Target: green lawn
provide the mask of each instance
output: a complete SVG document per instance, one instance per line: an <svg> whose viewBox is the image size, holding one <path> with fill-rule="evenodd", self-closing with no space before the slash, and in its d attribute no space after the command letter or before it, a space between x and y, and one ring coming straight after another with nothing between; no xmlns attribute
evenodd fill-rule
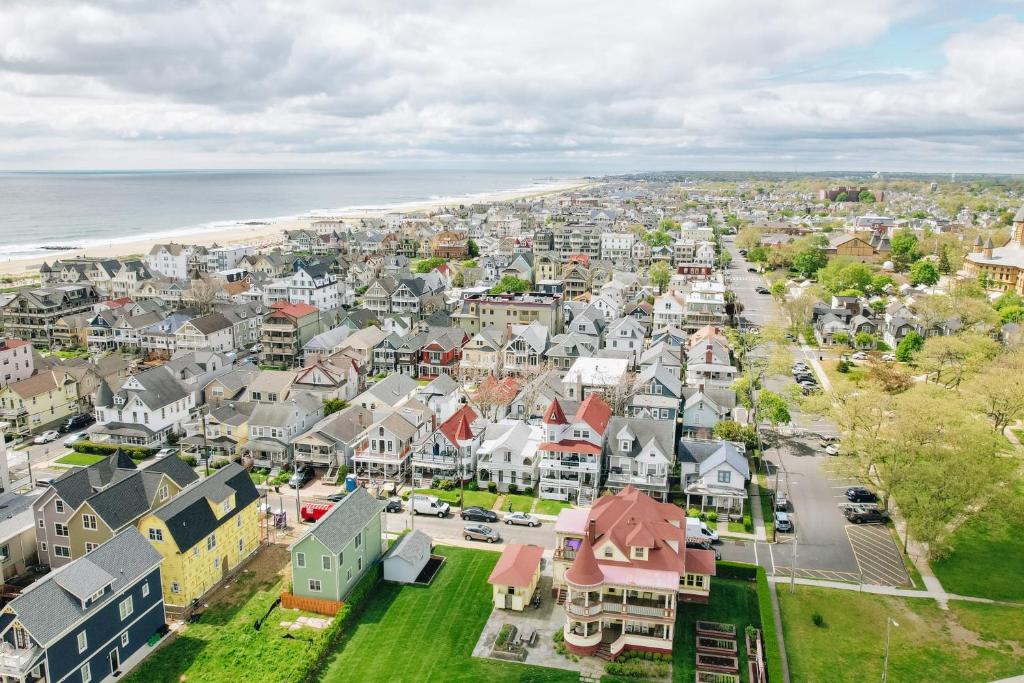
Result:
<svg viewBox="0 0 1024 683"><path fill-rule="evenodd" d="M310 651L322 647L310 643L321 636L321 631L305 628L291 633L279 625L282 620L293 621L300 612L275 609L258 632L253 627L254 622L266 613L283 588L283 582L276 576L274 581L256 585L254 573L244 572L238 580L245 589L236 593L252 595L239 604L224 600L211 606L173 642L155 652L127 679L127 683L149 683L153 681L202 681L206 683L235 683L240 680L257 681L298 681ZM295 638L284 638L288 632Z"/></svg>
<svg viewBox="0 0 1024 683"><path fill-rule="evenodd" d="M499 557L497 553L439 546L435 551L449 557L430 587L404 586L382 583L367 600L364 610L354 625L344 636L320 681L324 683L358 680L367 683L438 681L453 682L578 681L578 673L472 658L472 652L492 609L490 586L485 582Z"/></svg>
<svg viewBox="0 0 1024 683"><path fill-rule="evenodd" d="M695 624L699 619L734 624L737 629L737 644L742 680L746 681L746 652L744 638L745 626L750 625L760 628L760 618L755 582L742 580L713 578L709 603L705 605L687 604L680 605L680 614L676 624L673 647L673 680L682 683L693 683L695 676L696 633Z"/></svg>
<svg viewBox="0 0 1024 683"><path fill-rule="evenodd" d="M56 463L72 466L79 466L86 467L104 459L106 456L72 452L56 460Z"/></svg>
<svg viewBox="0 0 1024 683"><path fill-rule="evenodd" d="M1024 428L1012 428L1011 430L1013 433L1021 443L1024 443Z"/></svg>
<svg viewBox="0 0 1024 683"><path fill-rule="evenodd" d="M538 501L535 511L536 513L556 516L564 509L571 508L572 506L569 502L556 500L543 499Z"/></svg>
<svg viewBox="0 0 1024 683"><path fill-rule="evenodd" d="M493 508L493 506L497 499L497 494L492 493L485 491L471 491L467 490L465 493L465 506L479 506L489 510ZM455 489L451 491L444 491L437 489L416 489L416 494L421 494L435 496L447 502L452 505L458 505L460 493L459 489Z"/></svg>
<svg viewBox="0 0 1024 683"><path fill-rule="evenodd" d="M952 540L952 551L946 558L932 563L932 569L942 585L948 591L957 594L1011 601L1024 601L1024 583L1021 579L1021 569L1024 565L1024 520L1019 518L1013 519L995 514L984 514L968 521L955 531Z"/></svg>
<svg viewBox="0 0 1024 683"><path fill-rule="evenodd" d="M531 496L527 496L520 494L506 494L502 509L504 511L508 511L510 501L511 503L513 512L530 512L536 498Z"/></svg>
<svg viewBox="0 0 1024 683"><path fill-rule="evenodd" d="M1024 612L1019 608L976 604L951 601L949 611L942 611L932 599L900 598L797 585L795 594L791 594L788 586L778 588L790 671L793 681L880 681L883 666L886 617L892 617L899 625L891 628L889 680L905 682L958 681L989 681L1021 673L1020 657L1013 653L1024 645ZM816 626L811 619L816 612L824 618L823 627Z"/></svg>

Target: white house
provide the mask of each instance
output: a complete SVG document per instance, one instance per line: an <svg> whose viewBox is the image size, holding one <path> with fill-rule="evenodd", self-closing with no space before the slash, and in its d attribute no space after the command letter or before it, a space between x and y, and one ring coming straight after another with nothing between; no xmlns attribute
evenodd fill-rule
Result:
<svg viewBox="0 0 1024 683"><path fill-rule="evenodd" d="M744 444L725 441L689 439L685 437L679 440L677 456L681 464L680 473L682 486L687 496L687 510L693 505L701 510L710 509L727 515L732 519L742 519L747 494L746 486L750 479L750 472L744 453Z"/></svg>
<svg viewBox="0 0 1024 683"><path fill-rule="evenodd" d="M564 391L566 396L571 400L580 401L593 393L600 393L619 386L624 382L627 375L630 361L627 359L615 358L580 357L576 360L563 379Z"/></svg>
<svg viewBox="0 0 1024 683"><path fill-rule="evenodd" d="M509 484L515 484L521 491L527 487L536 487L538 482L539 462L537 450L543 439L543 428L517 420L507 419L494 424L488 424L484 432L482 442L477 452L477 469L478 483L484 489L493 481L501 492L507 492Z"/></svg>

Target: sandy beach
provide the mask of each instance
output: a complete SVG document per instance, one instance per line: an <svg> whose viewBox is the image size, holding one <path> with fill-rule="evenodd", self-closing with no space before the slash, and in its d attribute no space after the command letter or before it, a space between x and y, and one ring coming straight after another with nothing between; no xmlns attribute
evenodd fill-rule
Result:
<svg viewBox="0 0 1024 683"><path fill-rule="evenodd" d="M96 256L117 257L146 254L157 243L177 242L207 246L246 243L267 249L283 240L283 231L305 228L312 222L326 217L352 219L380 217L386 214L399 212L404 213L427 212L444 207L462 204L489 203L559 194L592 186L595 182L579 179L546 185L541 189L526 189L477 194L463 197L448 197L443 200L416 202L361 209L321 216L273 221L262 224L242 220L234 226L197 233L187 233L177 237L167 237L95 246L63 252L55 251L48 255L17 259L0 262L0 275L32 275L43 261L51 262L75 256Z"/></svg>

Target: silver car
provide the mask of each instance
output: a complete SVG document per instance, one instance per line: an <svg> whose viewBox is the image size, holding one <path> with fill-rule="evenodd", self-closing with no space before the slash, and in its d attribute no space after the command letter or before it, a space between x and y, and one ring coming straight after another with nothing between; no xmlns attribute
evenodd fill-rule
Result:
<svg viewBox="0 0 1024 683"><path fill-rule="evenodd" d="M523 525L531 527L538 527L541 523L539 519L527 513L521 512L515 512L505 516L504 521L507 525Z"/></svg>
<svg viewBox="0 0 1024 683"><path fill-rule="evenodd" d="M497 531L486 525L480 524L468 525L464 527L464 537L467 541L471 540L484 541L488 543L500 542L501 536Z"/></svg>

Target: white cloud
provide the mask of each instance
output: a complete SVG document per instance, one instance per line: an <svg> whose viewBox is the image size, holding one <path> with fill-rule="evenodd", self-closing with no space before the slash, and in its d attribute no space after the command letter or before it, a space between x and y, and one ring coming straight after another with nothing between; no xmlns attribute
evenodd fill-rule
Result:
<svg viewBox="0 0 1024 683"><path fill-rule="evenodd" d="M924 3L870 0L851 6L814 0L733 2L473 1L342 3L310 0L247 2L8 2L0 12L0 167L255 167L466 162L585 167L590 159L602 168L689 167L832 167L839 158L850 168L946 169L951 163L1021 171L1024 55L1024 24L1009 15L960 29L940 47L945 64L932 72L899 64L832 75L824 66L845 50L867 50L899 23L937 11Z"/></svg>

